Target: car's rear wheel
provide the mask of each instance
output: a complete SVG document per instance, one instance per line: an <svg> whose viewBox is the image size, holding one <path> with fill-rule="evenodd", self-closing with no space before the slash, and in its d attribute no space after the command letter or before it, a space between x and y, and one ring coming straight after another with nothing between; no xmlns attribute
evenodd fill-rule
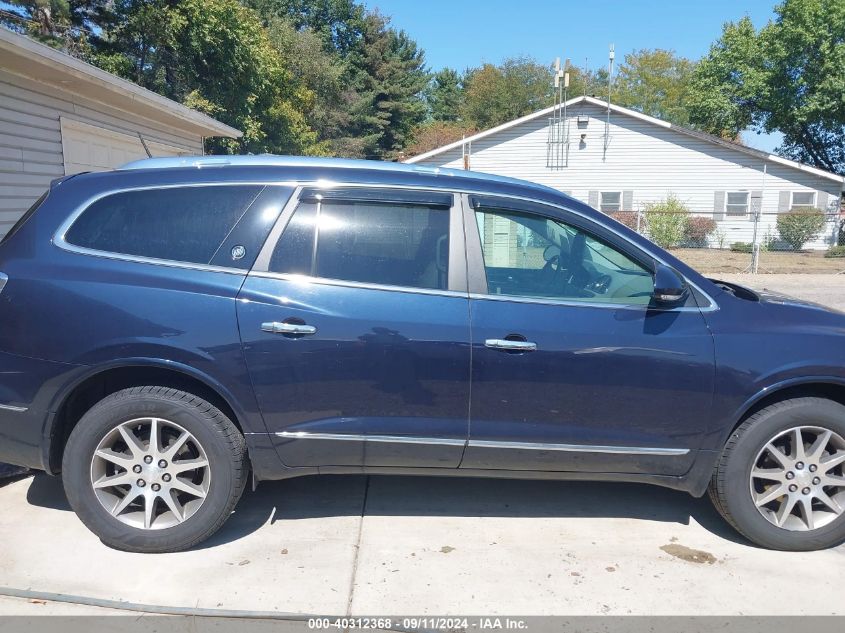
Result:
<svg viewBox="0 0 845 633"><path fill-rule="evenodd" d="M757 544L774 549L803 551L827 548L845 542L845 406L826 399L806 397L780 402L758 411L736 429L726 444L711 481L710 494L716 508L738 531Z"/></svg>
<svg viewBox="0 0 845 633"><path fill-rule="evenodd" d="M64 486L69 502L82 521L109 546L126 551L145 552L171 552L187 549L208 538L222 526L242 494L246 482L248 466L243 437L231 421L218 409L203 399L183 391L164 387L145 386L127 389L111 394L89 410L74 428L64 452L63 471Z"/></svg>

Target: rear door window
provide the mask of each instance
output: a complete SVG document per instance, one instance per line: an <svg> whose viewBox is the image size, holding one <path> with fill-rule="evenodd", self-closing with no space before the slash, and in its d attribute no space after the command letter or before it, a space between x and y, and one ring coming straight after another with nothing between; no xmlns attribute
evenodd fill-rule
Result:
<svg viewBox="0 0 845 633"><path fill-rule="evenodd" d="M149 258L199 264L209 264L223 243L263 189L263 185L222 185L224 186L177 187L120 192L106 196L92 203L69 228L64 237L65 241L72 245L93 250Z"/></svg>
<svg viewBox="0 0 845 633"><path fill-rule="evenodd" d="M315 277L356 282L427 289L444 290L448 288L449 244L449 207L430 204L371 201L347 201L305 201L297 208L275 248L267 268L272 272L310 275Z"/></svg>

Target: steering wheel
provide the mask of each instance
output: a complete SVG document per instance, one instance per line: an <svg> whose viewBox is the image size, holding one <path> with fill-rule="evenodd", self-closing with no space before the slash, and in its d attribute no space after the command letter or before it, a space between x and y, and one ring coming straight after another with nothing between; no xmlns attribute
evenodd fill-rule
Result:
<svg viewBox="0 0 845 633"><path fill-rule="evenodd" d="M551 285L554 281L560 271L560 255L555 255L546 261L541 271L541 278L546 285Z"/></svg>

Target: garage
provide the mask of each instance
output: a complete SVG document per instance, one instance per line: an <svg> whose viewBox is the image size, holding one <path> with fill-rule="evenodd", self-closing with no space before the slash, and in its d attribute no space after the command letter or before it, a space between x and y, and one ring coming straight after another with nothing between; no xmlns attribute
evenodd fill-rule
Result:
<svg viewBox="0 0 845 633"><path fill-rule="evenodd" d="M239 138L240 131L210 117L34 40L5 29L0 29L0 195L0 239L56 178L85 171L103 171L146 156L145 143L152 157L203 154L205 137Z"/></svg>
<svg viewBox="0 0 845 633"><path fill-rule="evenodd" d="M64 171L66 175L89 171L103 171L116 168L131 161L148 157L144 145L149 149L151 155L157 157L179 156L192 153L187 149L176 146L144 139L142 134L132 135L61 117L61 130Z"/></svg>

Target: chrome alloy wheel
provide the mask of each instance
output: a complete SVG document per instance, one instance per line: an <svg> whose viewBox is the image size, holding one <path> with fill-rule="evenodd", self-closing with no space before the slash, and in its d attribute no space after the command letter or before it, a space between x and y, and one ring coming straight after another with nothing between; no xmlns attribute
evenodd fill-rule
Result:
<svg viewBox="0 0 845 633"><path fill-rule="evenodd" d="M193 435L177 424L160 418L139 418L122 423L107 434L98 445L92 458L90 479L95 493L102 506L115 518L129 526L148 530L165 529L182 523L196 513L208 494L211 475L207 456L203 448Z"/></svg>
<svg viewBox="0 0 845 633"><path fill-rule="evenodd" d="M801 426L784 431L772 438L757 455L750 474L750 485L752 498L759 512L775 526L792 531L808 531L823 527L836 519L845 511L845 438L827 429L811 426Z"/></svg>

